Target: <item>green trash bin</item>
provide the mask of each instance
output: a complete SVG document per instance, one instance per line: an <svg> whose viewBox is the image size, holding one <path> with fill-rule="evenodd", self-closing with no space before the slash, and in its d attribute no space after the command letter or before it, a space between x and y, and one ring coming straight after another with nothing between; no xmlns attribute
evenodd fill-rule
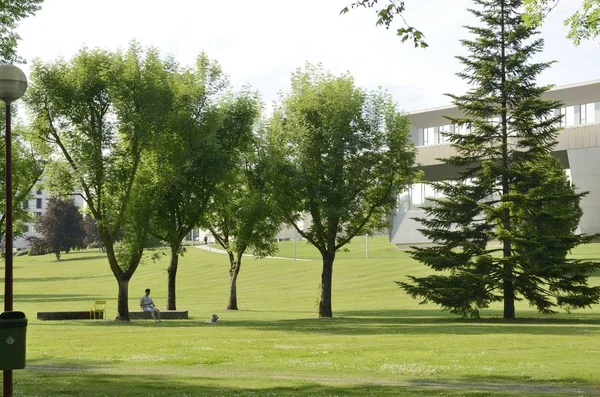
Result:
<svg viewBox="0 0 600 397"><path fill-rule="evenodd" d="M26 336L27 318L23 312L16 311L0 312L0 370L6 370L21 369L25 368L26 348Z"/></svg>

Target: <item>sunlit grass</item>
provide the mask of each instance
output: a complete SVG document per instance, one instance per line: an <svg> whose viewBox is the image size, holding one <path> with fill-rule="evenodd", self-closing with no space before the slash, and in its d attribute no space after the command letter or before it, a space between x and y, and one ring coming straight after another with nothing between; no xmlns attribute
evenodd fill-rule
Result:
<svg viewBox="0 0 600 397"><path fill-rule="evenodd" d="M296 242L296 258L310 260L244 258L238 286L240 312L225 311L228 293L227 256L190 247L181 261L178 279L178 309L188 310L192 319L156 322L136 321L126 324L109 321L37 321L37 311L87 310L95 299L108 299L108 318L116 316L117 286L103 254L97 251L67 254L59 263L52 256L15 258L15 310L23 310L28 316L28 369L15 372L15 396L329 396L496 395L595 395L600 387L600 308L549 317L541 316L521 302L517 309L517 321L502 321L500 305L482 312L484 320L466 320L441 312L437 306L423 305L405 295L394 283L409 274L424 274L428 270L388 243L385 235L369 239L367 260L365 237L354 240L348 252L338 254L334 267L333 319L317 319L321 263L318 251L302 242ZM130 282L130 310L138 310L138 301L145 288L151 288L153 298L161 309L166 305L166 256L158 264L146 259ZM600 258L600 245L590 245L573 252L578 258ZM278 256L294 258L294 241L282 242ZM203 323L213 313L219 313L220 321L214 325ZM600 281L598 276L591 278L595 285Z"/></svg>

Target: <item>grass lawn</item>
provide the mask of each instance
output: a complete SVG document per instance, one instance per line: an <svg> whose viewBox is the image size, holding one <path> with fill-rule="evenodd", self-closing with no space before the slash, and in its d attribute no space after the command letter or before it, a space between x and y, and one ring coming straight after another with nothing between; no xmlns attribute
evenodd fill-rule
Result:
<svg viewBox="0 0 600 397"><path fill-rule="evenodd" d="M28 319L27 369L14 372L14 396L421 396L497 396L600 395L600 307L551 317L540 316L523 302L517 307L517 321L502 321L500 305L483 312L484 320L463 319L440 311L437 306L421 304L405 295L394 283L408 275L424 274L428 270L388 243L386 236L369 238L367 260L365 238L356 239L349 252L339 253L334 265L333 319L317 319L321 263L317 250L299 241L296 246L296 257L304 260L244 258L238 284L239 312L227 311L228 276L226 255L190 247L180 262L178 281L178 309L188 309L191 320L135 321L125 324L108 320L80 321L36 321L37 311L87 310L95 299L108 299L108 319L115 318L117 286L104 255L97 251L67 254L59 263L52 256L15 258L15 309L26 312ZM151 288L155 303L163 309L166 302L167 256L159 262L143 261L130 283L130 310L139 310L138 301L145 288ZM600 258L600 243L578 249L573 255L582 258ZM280 257L294 257L294 242L281 242ZM217 324L204 323L213 312L221 316ZM591 283L600 284L600 274L596 274Z"/></svg>

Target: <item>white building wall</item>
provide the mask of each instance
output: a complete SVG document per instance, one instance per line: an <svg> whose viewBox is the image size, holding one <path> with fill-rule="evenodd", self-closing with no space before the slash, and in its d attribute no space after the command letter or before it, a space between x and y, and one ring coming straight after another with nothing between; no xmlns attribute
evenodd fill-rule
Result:
<svg viewBox="0 0 600 397"><path fill-rule="evenodd" d="M572 180L580 190L591 192L582 201L583 215L580 228L584 234L600 233L600 80L556 88L544 94L544 98L563 102L562 109L556 109L556 113L565 115L561 126L565 128L558 135L558 143L552 155L558 158L566 169L570 169ZM437 160L456 154L453 148L441 140L439 131L453 128L444 116L461 117L455 105L409 113L412 125L411 137L417 148L417 158L418 168L424 172L424 180L435 181L451 179L457 170ZM390 217L390 241L400 246L414 244L422 244L430 242L416 229L421 227L420 223L412 218L426 216L418 207L424 200L425 194L420 198L412 192L409 196L410 204L403 203L403 194L399 198L397 213Z"/></svg>
<svg viewBox="0 0 600 397"><path fill-rule="evenodd" d="M580 226L582 232L588 234L600 233L600 147L587 148L568 150L568 156L572 181L579 191L589 191L588 195L582 199L581 204L584 214L581 219Z"/></svg>

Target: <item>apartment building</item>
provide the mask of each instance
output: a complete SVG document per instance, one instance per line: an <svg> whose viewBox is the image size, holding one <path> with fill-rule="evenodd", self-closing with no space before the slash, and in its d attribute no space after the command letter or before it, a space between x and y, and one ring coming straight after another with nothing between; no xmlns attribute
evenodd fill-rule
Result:
<svg viewBox="0 0 600 397"><path fill-rule="evenodd" d="M600 80L553 88L545 94L543 98L562 101L563 107L554 111L563 115L562 128L558 137L558 143L552 154L558 159L578 190L590 192L582 201L583 215L580 224L581 232L591 234L600 232ZM391 217L390 241L400 247L415 244L425 244L430 242L417 229L422 226L413 218L426 216L420 207L427 204L430 197L436 197L436 193L426 181L440 181L453 178L458 171L436 159L456 154L444 137L444 132L461 132L443 116L460 117L460 113L454 105L409 113L412 125L411 136L417 148L417 167L424 172L423 183L415 184L411 189L399 195L397 212Z"/></svg>

